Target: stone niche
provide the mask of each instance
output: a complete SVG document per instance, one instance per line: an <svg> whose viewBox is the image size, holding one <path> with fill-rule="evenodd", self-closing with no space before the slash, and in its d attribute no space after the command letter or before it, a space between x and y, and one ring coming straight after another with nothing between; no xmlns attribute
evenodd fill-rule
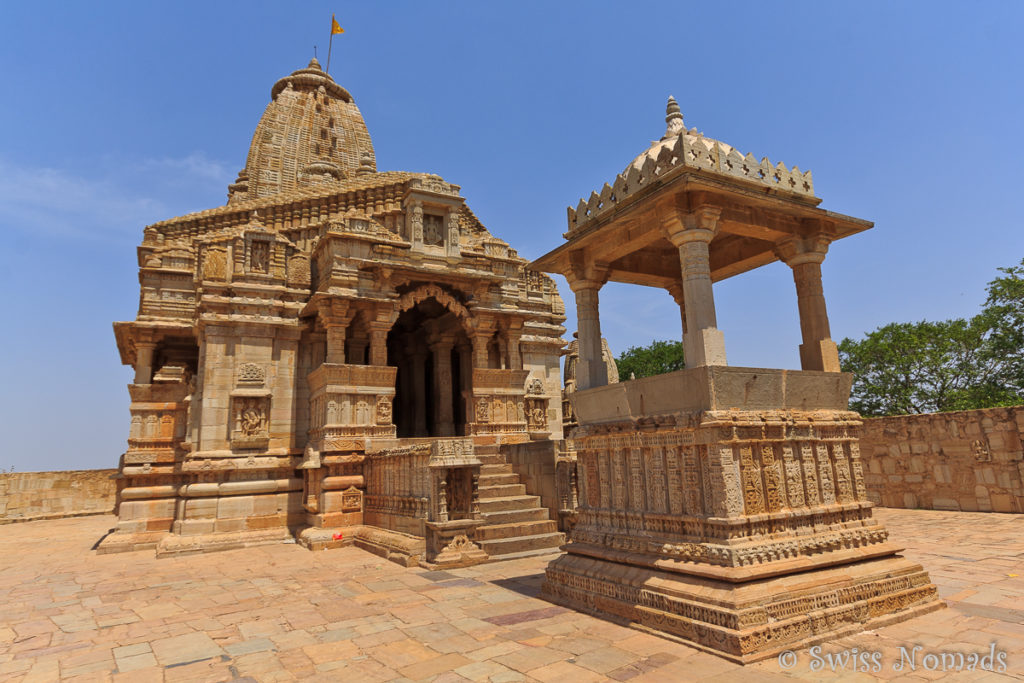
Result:
<svg viewBox="0 0 1024 683"><path fill-rule="evenodd" d="M845 407L851 380L849 374L706 366L574 393L572 400L581 425L575 433L579 476L579 512L567 553L549 566L542 594L552 601L631 624L744 663L921 614L943 606L923 567L898 555L883 526L873 519L866 493L857 437L862 421Z"/></svg>

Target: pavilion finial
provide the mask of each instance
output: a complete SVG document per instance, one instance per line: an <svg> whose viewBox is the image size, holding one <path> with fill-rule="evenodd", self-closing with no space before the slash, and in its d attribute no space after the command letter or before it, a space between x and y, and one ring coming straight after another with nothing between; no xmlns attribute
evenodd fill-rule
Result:
<svg viewBox="0 0 1024 683"><path fill-rule="evenodd" d="M682 113L678 104L674 96L670 95L667 102L666 109L666 116L665 120L667 125L665 134L661 140L668 139L677 135L685 130Z"/></svg>

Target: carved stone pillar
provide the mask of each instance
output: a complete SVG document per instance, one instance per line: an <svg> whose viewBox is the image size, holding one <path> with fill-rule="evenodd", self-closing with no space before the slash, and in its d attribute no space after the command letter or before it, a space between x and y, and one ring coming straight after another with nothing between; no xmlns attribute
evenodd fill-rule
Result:
<svg viewBox="0 0 1024 683"><path fill-rule="evenodd" d="M331 324L327 326L326 336L327 340L327 352L325 362L331 364L345 364L345 346L346 330L343 325L335 325Z"/></svg>
<svg viewBox="0 0 1024 683"><path fill-rule="evenodd" d="M138 341L136 344L136 356L134 384L150 384L152 380L153 368L153 357L156 343L151 341Z"/></svg>
<svg viewBox="0 0 1024 683"><path fill-rule="evenodd" d="M471 337L472 349L473 368L488 368L488 350L489 334L485 331L479 331Z"/></svg>
<svg viewBox="0 0 1024 683"><path fill-rule="evenodd" d="M830 336L830 329L821 277L821 265L827 252L829 241L825 236L818 235L807 238L791 238L777 247L776 254L792 268L797 295L802 337L803 342L800 346L801 368L805 370L840 372L837 346Z"/></svg>
<svg viewBox="0 0 1024 683"><path fill-rule="evenodd" d="M374 325L371 329L370 334L370 347L369 364L376 366L383 366L387 365L387 337L389 330L387 327Z"/></svg>
<svg viewBox="0 0 1024 683"><path fill-rule="evenodd" d="M679 250L682 274L682 286L685 305L685 323L684 348L687 368L712 365L726 365L724 336L718 328L714 303L709 258L709 245L716 233L720 209L705 206L694 213L682 215L674 210L663 218L663 227L669 239Z"/></svg>
<svg viewBox="0 0 1024 683"><path fill-rule="evenodd" d="M326 331L327 348L325 362L329 364L344 364L346 360L345 352L346 330L352 318L352 314L348 310L348 305L347 301L332 300L320 309L319 316L321 324Z"/></svg>
<svg viewBox="0 0 1024 683"><path fill-rule="evenodd" d="M507 344L508 352L508 369L515 370L522 370L522 359L520 347L520 340L522 333L522 329L510 329L507 334L508 340Z"/></svg>
<svg viewBox="0 0 1024 683"><path fill-rule="evenodd" d="M425 384L426 374L426 350L422 348L413 348L411 358L414 420L413 437L428 437L426 415L426 388Z"/></svg>
<svg viewBox="0 0 1024 683"><path fill-rule="evenodd" d="M447 218L447 237L445 241L445 252L448 257L458 257L461 255L460 246L460 235L458 209L453 207L449 212Z"/></svg>
<svg viewBox="0 0 1024 683"><path fill-rule="evenodd" d="M454 436L451 354L453 343L449 340L440 340L431 345L431 350L433 354L434 386L434 412L436 436Z"/></svg>
<svg viewBox="0 0 1024 683"><path fill-rule="evenodd" d="M409 229L411 246L414 251L422 251L424 242L423 233L423 212L422 203L417 200L412 200L407 206L407 211L409 218Z"/></svg>
<svg viewBox="0 0 1024 683"><path fill-rule="evenodd" d="M462 420L467 424L474 422L474 404L472 390L473 356L473 345L465 344L458 347L459 351L460 375L461 385L460 389L463 400L462 404L464 413Z"/></svg>
<svg viewBox="0 0 1024 683"><path fill-rule="evenodd" d="M604 281L595 279L582 279L572 276L567 279L576 299L579 349L579 358L576 368L576 390L583 390L608 384L607 368L601 353L601 335L599 315L599 299L598 292Z"/></svg>

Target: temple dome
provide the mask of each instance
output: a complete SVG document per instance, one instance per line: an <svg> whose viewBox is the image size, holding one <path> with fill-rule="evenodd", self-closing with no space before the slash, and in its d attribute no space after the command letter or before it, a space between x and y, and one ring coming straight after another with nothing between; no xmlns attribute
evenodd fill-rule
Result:
<svg viewBox="0 0 1024 683"><path fill-rule="evenodd" d="M717 145L719 155L727 156L734 148L726 143L704 136L695 128L687 130L684 125L684 120L679 106L674 97L670 95L666 107L666 132L660 139L652 142L650 147L633 159L623 172L627 172L631 166L639 170L649 160L656 162L663 150L667 148L671 149L677 142L677 138L681 135L685 136L688 143L702 145L708 153L712 153Z"/></svg>
<svg viewBox="0 0 1024 683"><path fill-rule="evenodd" d="M317 184L329 183L376 171L372 141L362 116L350 93L331 78L314 58L306 68L297 70L276 82L271 91L272 100L267 106L254 133L245 166L235 183L229 185L229 202L258 198Z"/></svg>

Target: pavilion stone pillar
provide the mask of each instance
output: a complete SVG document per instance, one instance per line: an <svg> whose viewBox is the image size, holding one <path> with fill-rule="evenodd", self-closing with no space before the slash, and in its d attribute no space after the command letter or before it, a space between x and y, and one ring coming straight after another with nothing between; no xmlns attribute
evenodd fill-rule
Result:
<svg viewBox="0 0 1024 683"><path fill-rule="evenodd" d="M136 356L134 384L150 384L152 380L153 368L153 359L156 342L147 340L145 341L137 341L135 345L136 349Z"/></svg>
<svg viewBox="0 0 1024 683"><path fill-rule="evenodd" d="M430 349L433 354L434 388L434 402L435 436L454 436L454 425L452 383L451 353L453 346L453 341L449 339L442 339L431 344Z"/></svg>
<svg viewBox="0 0 1024 683"><path fill-rule="evenodd" d="M802 340L800 347L801 369L840 373L837 345L831 338L828 318L821 277L821 265L827 252L829 241L826 236L816 235L808 238L791 238L777 247L776 252L783 261L792 268L797 294Z"/></svg>
<svg viewBox="0 0 1024 683"><path fill-rule="evenodd" d="M687 329L685 301L683 293L683 289L681 281L669 286L667 289L670 294L679 307L681 320L682 332L684 338L687 336Z"/></svg>
<svg viewBox="0 0 1024 683"><path fill-rule="evenodd" d="M682 274L682 291L685 304L684 347L687 368L702 366L727 365L723 332L718 329L713 295L709 256L709 244L717 232L720 209L712 207L703 207L695 212L683 215L674 210L663 218L663 226L669 239L679 250Z"/></svg>
<svg viewBox="0 0 1024 683"><path fill-rule="evenodd" d="M576 368L576 390L583 390L608 384L607 367L602 356L600 323L599 316L599 291L604 279L586 279L577 277L574 273L569 273L567 279L576 299L577 315L579 357Z"/></svg>

